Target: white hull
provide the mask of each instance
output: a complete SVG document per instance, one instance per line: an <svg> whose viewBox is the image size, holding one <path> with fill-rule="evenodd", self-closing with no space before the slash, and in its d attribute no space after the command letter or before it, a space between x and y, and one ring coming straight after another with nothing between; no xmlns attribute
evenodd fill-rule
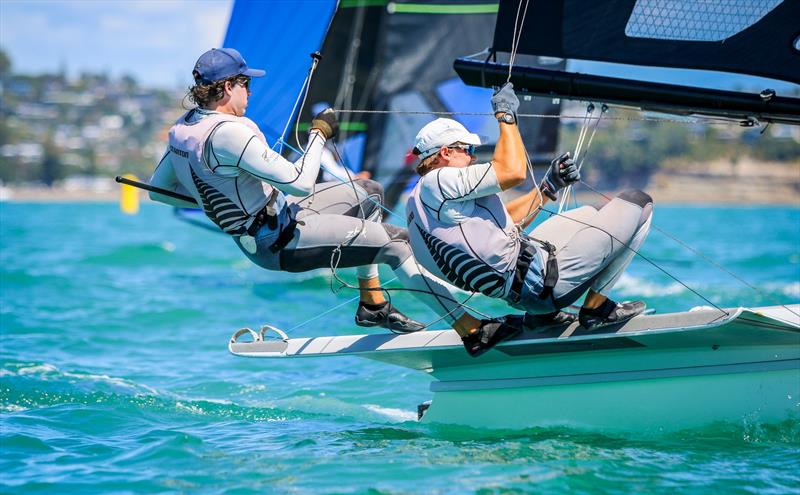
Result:
<svg viewBox="0 0 800 495"><path fill-rule="evenodd" d="M644 434L695 428L717 422L740 422L771 423L800 418L800 360L782 362L772 370L767 367L753 371L744 371L745 367L735 365L705 368L691 375L684 369L663 369L664 374L675 371L672 377L644 378L642 373L636 372L614 377L604 374L596 381L547 385L537 385L500 388L478 388L471 390L450 390L432 388L436 390L432 404L423 417L423 422L458 424L482 428L515 429L564 425L575 428L609 431L633 431Z"/></svg>
<svg viewBox="0 0 800 495"><path fill-rule="evenodd" d="M431 385L434 399L422 418L424 422L466 425L475 427L513 429L559 425L614 431L661 432L692 428L719 421L732 422L773 422L800 418L800 304L790 308L780 307L729 310L728 316L714 310L637 317L622 326L599 333L585 333L577 324L524 334L475 359L468 357L454 331L426 332L401 336L367 335L230 343L230 351L238 355L264 357L302 357L355 355L424 371L437 378Z"/></svg>

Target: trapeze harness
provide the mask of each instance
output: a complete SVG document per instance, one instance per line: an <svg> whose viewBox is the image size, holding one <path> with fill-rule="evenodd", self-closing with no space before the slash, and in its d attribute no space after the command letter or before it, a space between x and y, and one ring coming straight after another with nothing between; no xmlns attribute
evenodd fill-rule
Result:
<svg viewBox="0 0 800 495"><path fill-rule="evenodd" d="M536 250L535 246L531 241L538 242L548 254L544 272L543 283L543 287L538 296L540 300L553 299L553 290L559 278L559 273L555 246L549 242L528 236L520 236L520 253L516 261L516 267L507 298L512 304L516 304L520 301L523 284L531 263L535 255Z"/></svg>
<svg viewBox="0 0 800 495"><path fill-rule="evenodd" d="M474 165L461 169L443 168L430 172L417 185L407 203L409 236L416 257L425 268L464 290L483 293L491 297L502 298L514 305L520 302L526 276L534 268L541 276L538 299L553 299L553 291L559 276L555 245L524 235L514 223L497 194L500 189L490 163ZM536 256L539 245L547 254L545 266L540 266L542 257Z"/></svg>
<svg viewBox="0 0 800 495"><path fill-rule="evenodd" d="M248 173L242 173L237 164L219 163L210 141L219 127L228 122L236 122L246 125L254 134L253 139L259 139L266 144L263 134L251 120L231 115L194 109L178 119L169 134L169 151L188 162L189 167L174 167L176 176L188 191L193 189L186 186L191 182L206 216L225 232L240 239L242 246L255 254L255 236L265 224L272 230L280 229L278 236L268 249L273 253L279 252L292 240L297 223L293 210L287 207L284 194L273 186L262 181Z"/></svg>

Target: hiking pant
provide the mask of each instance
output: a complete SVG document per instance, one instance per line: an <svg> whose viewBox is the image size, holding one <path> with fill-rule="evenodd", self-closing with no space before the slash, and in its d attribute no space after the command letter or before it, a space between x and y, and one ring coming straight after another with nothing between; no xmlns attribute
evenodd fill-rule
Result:
<svg viewBox="0 0 800 495"><path fill-rule="evenodd" d="M266 269L293 272L302 272L319 268L330 268L332 264L338 268L356 267L358 279L371 279L378 276L377 264L385 264L394 271L403 287L413 290L413 294L451 324L464 313L449 288L426 272L422 272L412 255L406 229L382 222L383 187L373 180L358 179L351 182L331 182L316 184L313 194L304 197L286 196L297 223L292 240L280 251L273 253L269 248L275 237L275 232L264 225L255 236L257 248L255 255L241 249L253 262Z"/></svg>
<svg viewBox="0 0 800 495"><path fill-rule="evenodd" d="M539 299L542 274L530 269L523 284L520 301L512 306L533 314L549 313L573 304L589 289L606 295L618 280L649 233L653 210L653 202L649 195L639 190L630 190L622 193L599 209L589 206L580 207L552 217L541 224L529 236L547 241L555 246L559 276L551 297ZM543 254L542 267L546 259L547 253L541 250Z"/></svg>

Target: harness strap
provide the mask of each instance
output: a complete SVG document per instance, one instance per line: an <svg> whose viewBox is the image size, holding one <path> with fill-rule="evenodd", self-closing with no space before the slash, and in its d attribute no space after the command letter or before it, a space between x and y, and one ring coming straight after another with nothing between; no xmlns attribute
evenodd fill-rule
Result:
<svg viewBox="0 0 800 495"><path fill-rule="evenodd" d="M542 245L548 253L548 258L546 263L545 274L543 282L543 288L539 296L540 299L545 299L552 296L553 290L559 278L559 271L556 256L556 250L554 245L546 241L531 238Z"/></svg>
<svg viewBox="0 0 800 495"><path fill-rule="evenodd" d="M278 212L274 206L279 195L279 191L274 187L269 197L265 206L255 214L253 221L246 230L247 234L254 237L259 229L266 223L272 230L278 227Z"/></svg>
<svg viewBox="0 0 800 495"><path fill-rule="evenodd" d="M548 253L543 283L543 288L539 295L539 299L545 299L552 296L553 290L558 280L559 274L556 256L555 255L556 250L554 245L548 242L530 237L522 237L520 253L517 259L515 271L509 293L508 299L513 304L519 302L524 281L536 251L535 246L529 241L531 240L539 243Z"/></svg>
<svg viewBox="0 0 800 495"><path fill-rule="evenodd" d="M273 216L277 216L278 213L274 206L277 199L279 195L278 189L273 187L272 191L264 208L266 210L267 214Z"/></svg>
<svg viewBox="0 0 800 495"><path fill-rule="evenodd" d="M293 217L288 224L283 228L275 241L269 248L272 253L276 253L283 249L287 245L291 242L294 236L295 229L298 223Z"/></svg>
<svg viewBox="0 0 800 495"><path fill-rule="evenodd" d="M512 304L516 304L521 299L521 292L528 269L535 254L535 247L531 244L521 239L521 248L516 263L516 267L509 293L508 299Z"/></svg>

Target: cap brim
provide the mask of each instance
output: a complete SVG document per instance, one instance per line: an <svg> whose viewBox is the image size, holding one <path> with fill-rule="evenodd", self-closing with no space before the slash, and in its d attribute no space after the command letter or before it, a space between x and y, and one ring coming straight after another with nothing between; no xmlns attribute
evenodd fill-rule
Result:
<svg viewBox="0 0 800 495"><path fill-rule="evenodd" d="M266 71L258 69L253 69L249 68L241 74L251 77L261 77L265 75Z"/></svg>
<svg viewBox="0 0 800 495"><path fill-rule="evenodd" d="M480 136L474 133L469 133L468 135L461 139L460 140L462 143L478 146L482 144Z"/></svg>

